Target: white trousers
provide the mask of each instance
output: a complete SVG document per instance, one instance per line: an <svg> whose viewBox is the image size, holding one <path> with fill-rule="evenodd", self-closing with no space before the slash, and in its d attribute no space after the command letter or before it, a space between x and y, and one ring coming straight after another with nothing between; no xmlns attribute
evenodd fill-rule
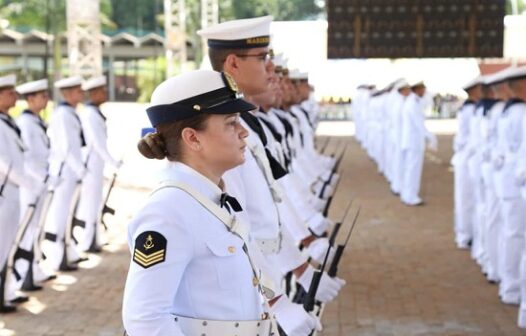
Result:
<svg viewBox="0 0 526 336"><path fill-rule="evenodd" d="M419 195L424 157L424 149L415 149L412 148L404 150L404 158L403 181L401 193L401 199L405 204L413 205L421 202Z"/></svg>
<svg viewBox="0 0 526 336"><path fill-rule="evenodd" d="M403 179L404 165L404 157L402 149L398 145L393 146L394 150L392 157L393 161L392 166L392 171L391 190L395 193L400 193Z"/></svg>
<svg viewBox="0 0 526 336"><path fill-rule="evenodd" d="M64 239L68 223L73 195L77 184L76 179L69 177L65 177L55 190L54 195L49 208L44 229L45 233L56 235L56 240L52 241L44 239L42 243L42 250L46 257L46 262L53 270L57 271L63 258L64 252ZM68 262L78 259L78 256L74 249L73 243L68 250Z"/></svg>
<svg viewBox="0 0 526 336"><path fill-rule="evenodd" d="M485 187L485 211L484 215L485 225L484 232L485 230L485 245L484 249L486 254L485 262L487 275L488 280L497 281L500 279L498 269L498 247L500 234L502 227L502 221L500 213L500 202L496 195L494 187L490 185Z"/></svg>
<svg viewBox="0 0 526 336"><path fill-rule="evenodd" d="M96 244L100 246L99 221L99 217L102 209L103 177L102 168L97 171L90 170L86 175L83 180L78 208L76 214L76 218L85 222L85 227L79 239L79 248L84 251L89 249L95 234L97 231L97 240Z"/></svg>
<svg viewBox="0 0 526 336"><path fill-rule="evenodd" d="M8 185L4 190L3 197L0 198L0 271L4 267L16 236L19 225L20 201L18 188Z"/></svg>
<svg viewBox="0 0 526 336"><path fill-rule="evenodd" d="M472 215L474 212L475 203L472 194L472 184L469 178L468 169L467 165L465 161L460 161L454 168L454 201L455 223L455 240L458 247L462 248L466 248L473 237L473 232L472 234L473 226L472 222L473 220Z"/></svg>
<svg viewBox="0 0 526 336"><path fill-rule="evenodd" d="M500 281L499 293L504 303L519 303L520 299L520 270L521 258L523 253L525 240L524 236L526 227L526 202L522 199L518 197L509 199L501 199L501 206L503 223L503 227L501 231L499 246L500 247L499 254L500 259L499 263L501 282Z"/></svg>

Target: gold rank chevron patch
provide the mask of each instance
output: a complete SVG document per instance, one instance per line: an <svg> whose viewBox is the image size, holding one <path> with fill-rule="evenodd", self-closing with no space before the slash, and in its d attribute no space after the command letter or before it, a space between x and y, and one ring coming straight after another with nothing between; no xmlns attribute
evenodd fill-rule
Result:
<svg viewBox="0 0 526 336"><path fill-rule="evenodd" d="M147 231L142 233L136 238L133 256L133 261L139 265L144 268L148 268L157 264L164 262L166 257L166 250L167 242L165 237L161 234L157 232L153 231Z"/></svg>

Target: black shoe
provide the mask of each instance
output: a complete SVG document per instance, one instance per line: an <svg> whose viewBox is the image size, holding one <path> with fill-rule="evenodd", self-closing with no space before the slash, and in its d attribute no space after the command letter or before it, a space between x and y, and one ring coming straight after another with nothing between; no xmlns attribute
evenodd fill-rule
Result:
<svg viewBox="0 0 526 336"><path fill-rule="evenodd" d="M15 299L8 301L12 304L20 304L29 301L29 297L25 296L17 296Z"/></svg>
<svg viewBox="0 0 526 336"><path fill-rule="evenodd" d="M34 291L38 291L43 289L43 287L38 285L32 284L33 283L29 284L24 283L24 285L20 288L24 291L30 291L28 292Z"/></svg>
<svg viewBox="0 0 526 336"><path fill-rule="evenodd" d="M59 271L65 272L69 272L78 270L78 266L76 264L72 265L64 264L66 265L62 265L59 267Z"/></svg>
<svg viewBox="0 0 526 336"><path fill-rule="evenodd" d="M54 280L57 278L57 275L53 274L45 278L41 281L42 283L47 282L49 281Z"/></svg>
<svg viewBox="0 0 526 336"><path fill-rule="evenodd" d="M12 305L5 305L0 304L0 313L5 314L12 313L17 311L17 307Z"/></svg>
<svg viewBox="0 0 526 336"><path fill-rule="evenodd" d="M78 259L70 262L73 264L77 264L81 262L83 262L89 260L89 258L87 257L81 257Z"/></svg>

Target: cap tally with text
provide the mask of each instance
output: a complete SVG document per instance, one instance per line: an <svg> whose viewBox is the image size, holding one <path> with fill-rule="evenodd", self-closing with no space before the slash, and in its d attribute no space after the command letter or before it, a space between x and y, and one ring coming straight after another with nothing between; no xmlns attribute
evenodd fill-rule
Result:
<svg viewBox="0 0 526 336"><path fill-rule="evenodd" d="M82 82L82 77L78 76L74 76L65 78L59 80L54 84L55 88L61 89L65 89L74 87L81 86Z"/></svg>
<svg viewBox="0 0 526 336"><path fill-rule="evenodd" d="M104 76L97 76L89 79L82 83L82 87L81 87L83 91L87 91L100 87L106 86L107 82L106 77Z"/></svg>
<svg viewBox="0 0 526 336"><path fill-rule="evenodd" d="M1 77L0 78L0 88L7 87L14 87L16 84L16 75L12 74Z"/></svg>
<svg viewBox="0 0 526 336"><path fill-rule="evenodd" d="M244 100L238 92L237 86L234 80L226 73L207 70L194 70L168 79L161 83L154 91L151 98L151 107L147 108L147 115L153 127L163 123L167 123L187 119L202 114L228 114L248 111L256 109L256 107Z"/></svg>
<svg viewBox="0 0 526 336"><path fill-rule="evenodd" d="M242 49L268 47L270 43L270 24L273 19L273 16L263 16L263 17L235 20L220 23L198 31L198 35L208 40L208 47L216 49Z"/></svg>
<svg viewBox="0 0 526 336"><path fill-rule="evenodd" d="M35 93L48 90L48 80L46 79L40 79L42 80L33 81L22 84L16 87L16 90L19 94L24 95Z"/></svg>

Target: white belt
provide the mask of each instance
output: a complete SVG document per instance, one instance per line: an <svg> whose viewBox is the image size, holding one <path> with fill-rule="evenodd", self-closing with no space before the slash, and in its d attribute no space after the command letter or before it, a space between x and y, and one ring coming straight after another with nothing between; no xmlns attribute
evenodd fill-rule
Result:
<svg viewBox="0 0 526 336"><path fill-rule="evenodd" d="M255 335L263 336L278 335L276 330L272 330L272 325L270 319L254 321L228 321L206 320L196 319L185 317L175 316L175 323L179 324L180 327L184 334L188 336L257 336Z"/></svg>
<svg viewBox="0 0 526 336"><path fill-rule="evenodd" d="M267 255L272 254L276 254L280 252L281 248L282 237L281 232L278 237L274 239L255 239L255 240L263 254Z"/></svg>

